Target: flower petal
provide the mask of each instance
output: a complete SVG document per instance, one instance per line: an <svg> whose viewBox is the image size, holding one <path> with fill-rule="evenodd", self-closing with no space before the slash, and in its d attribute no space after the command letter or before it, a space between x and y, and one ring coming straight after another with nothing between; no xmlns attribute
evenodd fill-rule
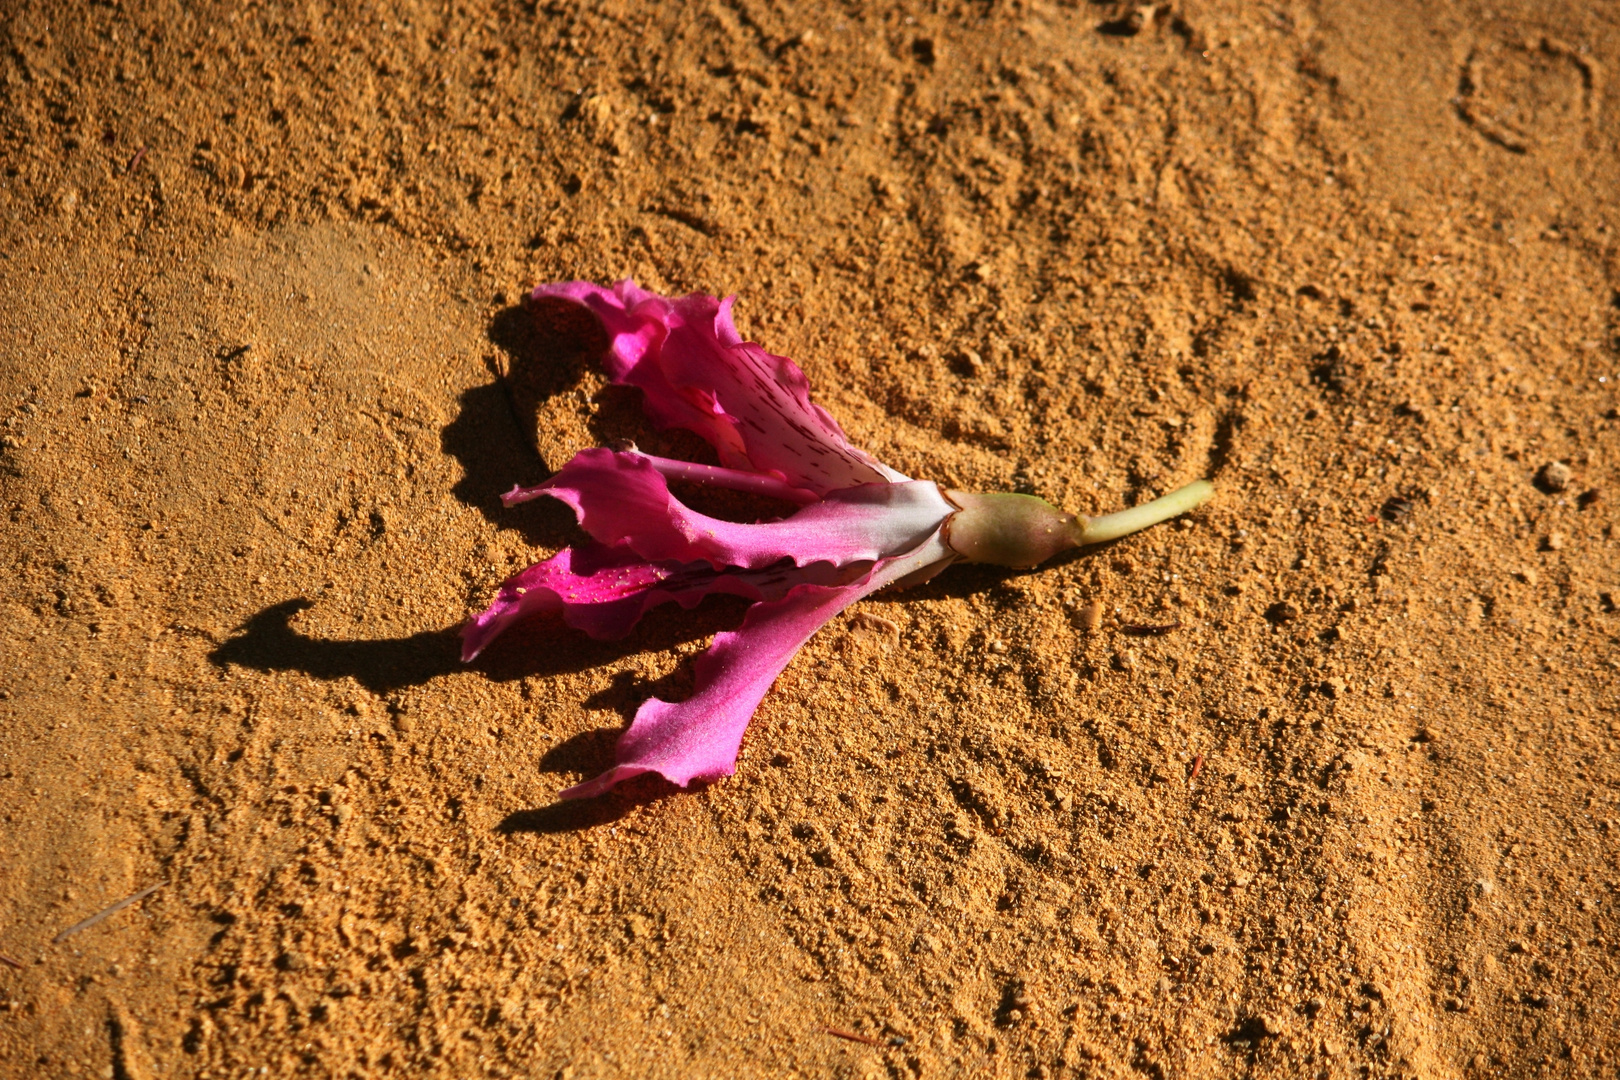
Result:
<svg viewBox="0 0 1620 1080"><path fill-rule="evenodd" d="M836 586L865 574L870 567L861 564L840 568L824 562L798 568L789 563L757 569L716 568L705 562L647 561L626 546L588 545L564 550L508 579L488 609L471 619L463 629L462 660L471 660L512 623L533 615L560 612L566 624L602 641L624 637L647 610L672 601L690 609L710 594L732 594L755 600L778 600L798 585Z"/></svg>
<svg viewBox="0 0 1620 1080"><path fill-rule="evenodd" d="M871 562L910 551L927 539L956 509L931 481L879 483L835 491L780 521L750 524L728 522L693 511L673 497L661 472L641 454L593 449L580 452L550 479L535 488L512 493L510 499L546 494L572 506L582 527L596 540L607 545L625 544L646 560L690 562L703 559L718 567L765 568L788 558L800 566L823 561L842 566L857 562Z"/></svg>
<svg viewBox="0 0 1620 1080"><path fill-rule="evenodd" d="M907 479L851 445L833 417L809 399L808 381L792 360L773 355L740 337L729 314L732 302L697 293L673 300L645 291L626 279L609 289L580 281L537 287L533 297L559 297L583 304L600 317L612 343L604 363L613 381L642 388L649 417L661 427L684 427L715 445L724 466L774 475L792 485L821 493L868 483Z"/></svg>
<svg viewBox="0 0 1620 1080"><path fill-rule="evenodd" d="M760 701L799 648L826 622L851 603L884 586L954 557L935 535L911 554L885 561L860 580L836 587L801 585L779 600L753 606L737 631L719 633L695 666L696 684L693 696L676 704L652 698L644 702L617 744L617 764L605 774L560 792L561 799L597 796L625 780L647 773L658 773L683 788L695 780L711 780L732 774L744 732Z"/></svg>
<svg viewBox="0 0 1620 1080"><path fill-rule="evenodd" d="M816 501L819 495L806 489L794 487L767 474L728 469L642 454L644 458L669 480L676 480L699 486L709 486L767 496L803 505Z"/></svg>
<svg viewBox="0 0 1620 1080"><path fill-rule="evenodd" d="M801 506L819 501L822 496L806 489L793 487L769 475L695 463L648 455L633 448L626 452L647 463L668 481L673 480L696 486L743 492L794 503ZM545 483L526 488L518 485L501 497L504 506L511 507L547 495Z"/></svg>

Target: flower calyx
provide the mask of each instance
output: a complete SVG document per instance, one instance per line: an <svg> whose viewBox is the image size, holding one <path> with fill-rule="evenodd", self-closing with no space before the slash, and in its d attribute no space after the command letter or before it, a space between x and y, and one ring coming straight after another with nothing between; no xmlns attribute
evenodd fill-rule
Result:
<svg viewBox="0 0 1620 1080"><path fill-rule="evenodd" d="M1076 515L1067 513L1038 497L1014 493L970 493L953 490L945 492L947 499L959 508L943 525L942 538L956 554L966 561L1023 569L1033 567L1082 542L1083 523Z"/></svg>
<svg viewBox="0 0 1620 1080"><path fill-rule="evenodd" d="M1063 511L1038 497L1013 493L978 494L949 490L945 497L959 509L945 521L940 534L949 548L962 560L1022 569L1033 567L1070 548L1117 539L1192 510L1213 496L1214 487L1201 479L1135 508L1093 518L1084 518Z"/></svg>

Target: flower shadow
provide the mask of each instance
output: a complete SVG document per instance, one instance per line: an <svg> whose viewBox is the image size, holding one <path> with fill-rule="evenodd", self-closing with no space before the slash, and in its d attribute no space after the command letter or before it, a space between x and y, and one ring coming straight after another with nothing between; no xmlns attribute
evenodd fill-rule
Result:
<svg viewBox="0 0 1620 1080"><path fill-rule="evenodd" d="M350 677L375 693L384 694L408 686L421 684L459 668L459 637L455 628L422 632L398 639L326 640L306 636L292 626L292 619L315 604L309 598L297 597L266 607L237 627L234 634L211 651L208 658L216 667L236 666L262 672L297 671L327 682Z"/></svg>
<svg viewBox="0 0 1620 1080"><path fill-rule="evenodd" d="M684 790L654 773L621 783L603 795L588 799L560 800L546 806L512 812L496 826L495 831L504 834L554 834L579 831L609 825L622 819L635 810L677 795L690 795L703 789L701 784ZM578 766L578 771L591 775L612 763L612 747L609 741L605 757L592 757ZM580 736L570 742L577 742L587 736Z"/></svg>
<svg viewBox="0 0 1620 1080"><path fill-rule="evenodd" d="M610 642L598 642L565 626L560 619L536 618L514 627L471 664L461 663L459 626L391 639L345 640L320 639L301 633L291 621L315 603L301 596L267 607L238 627L236 633L211 651L208 659L218 667L237 666L264 672L295 671L328 681L351 678L375 693L385 694L458 672L476 672L497 682L581 672L639 653L664 651L738 625L749 604L738 597L712 597L691 612L669 607L649 613L629 638ZM586 708L618 712L622 722L578 733L546 751L537 766L542 773L589 777L612 766L615 744L641 700L651 695L677 699L691 693L691 665L682 665L668 675L650 682L624 670L613 675L609 684L584 702ZM636 778L603 796L512 812L495 829L503 834L570 832L612 823L637 808L683 791L658 776Z"/></svg>
<svg viewBox="0 0 1620 1080"><path fill-rule="evenodd" d="M460 661L460 625L394 638L338 640L308 636L292 625L296 615L315 606L309 598L297 597L269 606L247 619L229 638L209 652L209 661L219 667L237 666L265 673L295 671L326 681L351 678L374 693L384 695L458 672L476 672L496 682L578 673L643 652L657 652L702 639L740 623L748 603L736 597L713 597L690 613L669 606L649 613L630 636L616 641L597 641L564 625L560 618L537 617L516 625L470 664ZM690 678L681 671L653 684L636 683L626 672L587 702L587 706L624 712L636 693L679 693L674 684Z"/></svg>
<svg viewBox="0 0 1620 1080"><path fill-rule="evenodd" d="M599 323L582 307L564 303L512 305L495 314L485 333L500 357L491 367L492 381L463 391L456 416L441 432L441 449L461 465L463 476L451 489L452 496L502 529L517 528L531 545L556 547L568 542L574 516L562 505L545 499L511 508L503 506L500 496L518 484L531 485L546 479L558 463L543 460L534 437L546 402L576 387L607 345Z"/></svg>
<svg viewBox="0 0 1620 1080"><path fill-rule="evenodd" d="M315 606L309 598L297 597L272 605L253 615L208 655L216 667L238 666L262 672L296 671L328 682L350 677L376 694L386 694L458 672L476 672L498 683L581 672L642 652L661 652L739 625L749 604L737 597L712 597L690 612L671 606L651 611L628 638L616 641L598 642L552 618L534 618L512 628L469 665L461 662L459 625L390 639L338 640L314 638L293 626L296 615ZM577 734L546 751L539 763L540 773L591 776L612 766L616 740L628 724L641 700L652 695L678 699L691 693L691 665L684 664L662 678L647 681L627 671L616 672L608 685L583 702L586 708L618 712L622 722ZM557 833L610 824L635 808L682 791L678 787L655 776L635 779L605 796L513 812L496 827L502 833Z"/></svg>
<svg viewBox="0 0 1620 1080"><path fill-rule="evenodd" d="M460 463L463 475L451 488L452 495L464 505L478 511L486 520L502 529L515 529L533 546L558 547L568 542L574 531L574 517L567 507L552 500L540 500L505 508L500 497L515 485L538 483L550 474L525 438L505 386L497 381L468 389L461 394L457 416L441 432L441 448Z"/></svg>
<svg viewBox="0 0 1620 1080"><path fill-rule="evenodd" d="M628 780L600 795L587 799L563 800L510 813L495 828L504 834L569 832L613 823L636 809L676 795L694 793L707 785L697 784L685 790L657 774L650 774ZM585 778L600 774L614 764L616 743L634 713L633 707L625 711L625 725L599 728L579 733L555 745L542 756L538 771L550 774L565 774ZM660 686L680 680L666 679L654 684L641 683L623 672L614 682L636 686L641 695L667 696L672 692ZM601 694L585 703L591 708ZM686 679L686 691L690 690L690 679Z"/></svg>

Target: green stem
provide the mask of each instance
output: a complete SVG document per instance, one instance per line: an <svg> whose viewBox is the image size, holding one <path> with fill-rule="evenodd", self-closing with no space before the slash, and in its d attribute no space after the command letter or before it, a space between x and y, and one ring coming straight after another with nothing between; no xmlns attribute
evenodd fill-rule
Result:
<svg viewBox="0 0 1620 1080"><path fill-rule="evenodd" d="M1140 506L1103 516L1084 519L1079 540L1080 544L1094 544L1116 539L1170 519L1195 508L1213 496L1215 489L1209 481L1198 480Z"/></svg>

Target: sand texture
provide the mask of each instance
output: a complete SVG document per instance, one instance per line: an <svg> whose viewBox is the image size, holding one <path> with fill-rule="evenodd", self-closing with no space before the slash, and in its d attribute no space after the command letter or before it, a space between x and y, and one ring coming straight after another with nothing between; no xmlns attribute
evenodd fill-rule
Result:
<svg viewBox="0 0 1620 1080"><path fill-rule="evenodd" d="M396 4L9 1L0 19L0 1078L164 1078L1223 1077L1615 1077L1620 1044L1620 6L1571 0L1083 3L1072 0L600 3L404 0ZM501 508L500 492L542 480L578 450L629 437L650 451L714 461L701 441L648 426L635 393L605 383L591 325L535 320L521 299L537 282L630 277L658 291L736 293L743 333L796 360L854 442L907 474L969 489L1034 492L1084 514L1120 509L1205 475L1221 494L1189 518L1026 573L957 566L923 588L866 599L818 633L764 699L733 778L688 793L644 781L590 804L557 804L556 791L599 772L641 700L689 693L693 657L745 611L736 599L655 611L627 641L603 644L541 619L463 666L457 630L506 576L581 536L560 503Z"/></svg>

